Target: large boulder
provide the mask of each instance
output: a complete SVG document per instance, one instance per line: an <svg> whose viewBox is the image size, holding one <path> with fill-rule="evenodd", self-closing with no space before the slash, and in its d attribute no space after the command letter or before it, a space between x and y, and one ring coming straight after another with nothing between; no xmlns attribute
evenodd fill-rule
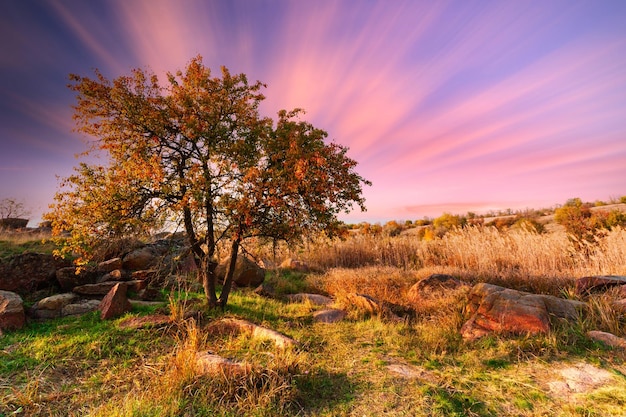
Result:
<svg viewBox="0 0 626 417"><path fill-rule="evenodd" d="M10 291L15 292L23 296L37 290L56 286L56 271L61 268L70 266L70 262L49 254L29 253L20 254L12 256L4 260L0 258L0 290Z"/></svg>
<svg viewBox="0 0 626 417"><path fill-rule="evenodd" d="M265 276L265 270L256 264L255 262L244 256L238 256L235 266L235 270L233 276L233 282L239 287L256 287L263 283ZM218 265L215 270L215 274L218 282L223 283L225 279L227 269L230 262L230 257L229 257Z"/></svg>
<svg viewBox="0 0 626 417"><path fill-rule="evenodd" d="M107 281L99 283L93 284L88 284L76 287L72 291L77 294L89 296L104 295L108 294L110 290L118 284L122 284L128 288L134 291L139 291L146 287L147 282L140 280L133 280L129 281L122 282L116 281Z"/></svg>
<svg viewBox="0 0 626 417"><path fill-rule="evenodd" d="M170 244L166 241L158 241L156 242L134 250L125 255L122 261L123 269L133 271L150 269L160 263L164 255L168 253L170 249Z"/></svg>
<svg viewBox="0 0 626 417"><path fill-rule="evenodd" d="M466 311L472 316L461 328L461 333L464 339L472 340L491 333L533 334L546 333L550 330L550 317L573 320L578 317L578 310L584 303L571 300L561 299L553 296L533 294L484 283L480 283L474 286L470 292Z"/></svg>
<svg viewBox="0 0 626 417"><path fill-rule="evenodd" d="M19 329L24 326L26 318L22 298L17 294L13 292L0 290L0 329Z"/></svg>
<svg viewBox="0 0 626 417"><path fill-rule="evenodd" d="M131 310L132 307L126 295L127 287L124 283L117 283L102 300L98 308L101 312L101 319L110 319L118 317Z"/></svg>

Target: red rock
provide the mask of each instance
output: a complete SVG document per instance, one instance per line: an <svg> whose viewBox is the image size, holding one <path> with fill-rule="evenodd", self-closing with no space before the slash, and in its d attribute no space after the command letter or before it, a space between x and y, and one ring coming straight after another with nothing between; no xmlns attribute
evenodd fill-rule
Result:
<svg viewBox="0 0 626 417"><path fill-rule="evenodd" d="M580 278L576 280L576 293L579 295L586 295L595 291L605 290L610 287L626 285L626 276L604 275L606 276L589 276Z"/></svg>
<svg viewBox="0 0 626 417"><path fill-rule="evenodd" d="M21 329L25 324L25 313L22 299L18 294L8 291L4 291L0 290L0 329Z"/></svg>
<svg viewBox="0 0 626 417"><path fill-rule="evenodd" d="M118 317L132 309L132 307L126 296L127 286L122 283L117 283L102 300L98 308L101 312L101 319L109 319Z"/></svg>
<svg viewBox="0 0 626 417"><path fill-rule="evenodd" d="M485 335L491 332L521 334L530 334L547 333L550 329L550 317L554 317L572 320L578 316L577 310L583 303L558 298L553 296L534 294L514 290L489 284L482 283L474 286L470 292L467 310L471 317L461 328L461 334L466 339L472 340Z"/></svg>
<svg viewBox="0 0 626 417"><path fill-rule="evenodd" d="M107 273L116 270L122 269L122 259L118 257L118 258L109 259L109 260L99 263L97 267L98 272Z"/></svg>

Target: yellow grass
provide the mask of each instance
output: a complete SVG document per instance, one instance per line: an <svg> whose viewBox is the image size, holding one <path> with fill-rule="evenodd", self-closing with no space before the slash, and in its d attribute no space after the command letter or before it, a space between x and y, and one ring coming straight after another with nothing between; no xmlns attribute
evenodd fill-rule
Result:
<svg viewBox="0 0 626 417"><path fill-rule="evenodd" d="M282 256L298 257L314 268L325 271L334 268L352 269L366 266L393 267L399 271L382 271L376 274L391 277L399 274L413 283L431 273L449 273L469 282L487 282L533 292L555 294L570 293L576 278L588 275L626 275L626 229L616 228L597 237L596 242L580 247L563 232L540 234L529 231L516 229L501 231L491 227L469 227L451 231L442 238L429 241L420 241L416 236L404 235L396 237L357 235L342 241L317 241ZM388 291L397 291L397 278L377 277L384 281ZM358 278L360 288L370 285L371 278L361 271ZM344 272L346 286L353 279L348 272Z"/></svg>

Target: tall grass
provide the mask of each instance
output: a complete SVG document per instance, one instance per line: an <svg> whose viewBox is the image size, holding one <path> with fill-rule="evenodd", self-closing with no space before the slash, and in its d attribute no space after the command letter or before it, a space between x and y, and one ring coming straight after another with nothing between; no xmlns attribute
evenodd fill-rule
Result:
<svg viewBox="0 0 626 417"><path fill-rule="evenodd" d="M417 272L421 276L427 271L440 273L444 272L456 275L469 282L489 282L525 290L558 295L573 286L575 278L587 275L626 275L626 230L619 227L597 236L595 243L587 243L585 247L578 245L564 231L543 234L521 229L499 230L495 228L474 226L451 231L442 238L429 241L419 240L416 236L404 235L393 237L357 235L342 241L319 240L282 255L297 257L308 263L312 268L326 271L332 268L358 268L366 266L391 267Z"/></svg>

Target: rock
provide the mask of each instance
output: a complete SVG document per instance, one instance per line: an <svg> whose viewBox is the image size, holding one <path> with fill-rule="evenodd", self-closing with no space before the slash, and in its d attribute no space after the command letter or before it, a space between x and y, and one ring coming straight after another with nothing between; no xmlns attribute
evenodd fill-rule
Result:
<svg viewBox="0 0 626 417"><path fill-rule="evenodd" d="M105 295L116 285L120 283L124 284L127 288L135 291L139 291L146 287L147 283L145 281L137 280L133 280L129 281L122 282L116 281L107 281L99 283L93 284L88 284L76 287L73 290L73 292L82 295Z"/></svg>
<svg viewBox="0 0 626 417"><path fill-rule="evenodd" d="M313 317L314 321L325 323L335 323L343 320L347 315L345 311L338 309L326 309L328 310L323 310L313 313Z"/></svg>
<svg viewBox="0 0 626 417"><path fill-rule="evenodd" d="M121 269L117 269L106 273L101 277L97 281L97 283L112 281L126 281L131 280L132 274L128 271Z"/></svg>
<svg viewBox="0 0 626 417"><path fill-rule="evenodd" d="M137 295L141 300L148 301L156 301L161 299L162 295L159 289L157 288L151 287L147 287L145 288L140 290Z"/></svg>
<svg viewBox="0 0 626 417"><path fill-rule="evenodd" d="M332 304L333 300L329 297L318 294L301 293L295 294L287 295L287 299L291 302L309 302L315 305L321 305L326 306Z"/></svg>
<svg viewBox="0 0 626 417"><path fill-rule="evenodd" d="M69 304L77 298L77 295L73 293L64 293L47 297L43 299L38 301L35 305L37 309L44 310L56 310L60 311L63 307Z"/></svg>
<svg viewBox="0 0 626 417"><path fill-rule="evenodd" d="M468 284L450 275L444 274L434 274L418 282L411 287L408 292L407 297L412 300L417 301L421 299L427 299L439 296L444 293L450 291L463 287L467 287Z"/></svg>
<svg viewBox="0 0 626 417"><path fill-rule="evenodd" d="M257 265L257 264L245 256L239 255L235 265L235 271L233 275L233 282L239 287L256 287L265 281L265 270ZM215 272L218 282L223 283L225 279L227 268L231 258L227 258L215 268Z"/></svg>
<svg viewBox="0 0 626 417"><path fill-rule="evenodd" d="M301 272L309 272L310 270L309 266L306 263L306 262L290 258L288 258L281 263L279 267L283 269L291 270Z"/></svg>
<svg viewBox="0 0 626 417"><path fill-rule="evenodd" d="M167 253L169 249L168 244L162 244L159 240L159 242L136 249L127 254L123 258L123 268L131 271L144 270L149 269L159 263L161 257Z"/></svg>
<svg viewBox="0 0 626 417"><path fill-rule="evenodd" d="M119 270L123 268L123 263L121 258L117 257L116 257L103 262L100 262L97 267L97 271L101 273L106 273L110 272L114 270Z"/></svg>
<svg viewBox="0 0 626 417"><path fill-rule="evenodd" d="M196 355L196 372L200 375L205 375L207 374L212 375L241 376L247 373L251 370L251 365L245 363L233 361L211 353L206 352L202 353L198 352Z"/></svg>
<svg viewBox="0 0 626 417"><path fill-rule="evenodd" d="M588 337L594 340L602 342L609 346L621 348L626 349L626 339L619 337L607 332L597 331L590 331L586 333Z"/></svg>
<svg viewBox="0 0 626 417"><path fill-rule="evenodd" d="M296 341L282 334L271 329L266 328L244 320L234 319L222 319L208 325L207 329L209 333L221 335L247 333L254 337L262 339L268 339L274 341L277 347L281 348L285 348L297 345Z"/></svg>
<svg viewBox="0 0 626 417"><path fill-rule="evenodd" d="M265 282L260 285L254 290L254 293L258 294L258 295L270 298L274 298L276 295L274 286L268 282Z"/></svg>
<svg viewBox="0 0 626 417"><path fill-rule="evenodd" d="M161 314L155 314L151 315L138 317L128 317L119 322L118 325L121 328L135 329L152 328L158 328L166 326L170 324L171 320L169 316Z"/></svg>
<svg viewBox="0 0 626 417"><path fill-rule="evenodd" d="M21 329L25 324L26 318L22 299L18 294L13 292L0 290L0 329Z"/></svg>
<svg viewBox="0 0 626 417"><path fill-rule="evenodd" d="M579 295L586 295L592 292L606 289L612 287L626 285L626 276L604 275L606 276L589 276L580 278L576 280L576 293Z"/></svg>
<svg viewBox="0 0 626 417"><path fill-rule="evenodd" d="M152 269L150 270L145 270L133 271L131 274L130 278L133 280L146 280L147 282L151 282L158 275L159 271L157 270Z"/></svg>
<svg viewBox="0 0 626 417"><path fill-rule="evenodd" d="M101 318L104 320L118 317L131 310L132 307L126 296L127 288L126 284L117 283L102 300L98 308L101 312Z"/></svg>
<svg viewBox="0 0 626 417"><path fill-rule="evenodd" d="M61 311L61 316L66 316L81 315L95 310L99 307L101 300L84 300L77 303L69 304L63 307Z"/></svg>
<svg viewBox="0 0 626 417"><path fill-rule="evenodd" d="M467 310L471 317L461 328L461 333L464 339L472 340L493 332L499 333L530 334L547 333L550 328L550 317L562 318L572 320L578 316L577 307L580 307L581 303L546 295L533 294L484 283L480 283L474 286L470 292Z"/></svg>
<svg viewBox="0 0 626 417"><path fill-rule="evenodd" d="M0 290L10 291L15 292L23 296L28 294L36 290L56 286L56 271L61 268L70 266L70 262L53 256L48 254L28 253L12 256L6 259L0 259Z"/></svg>
<svg viewBox="0 0 626 417"><path fill-rule="evenodd" d="M94 272L84 269L77 274L77 267L67 267L56 270L56 279L60 286L63 291L71 291L74 287L87 284L91 284L95 282L95 276Z"/></svg>

